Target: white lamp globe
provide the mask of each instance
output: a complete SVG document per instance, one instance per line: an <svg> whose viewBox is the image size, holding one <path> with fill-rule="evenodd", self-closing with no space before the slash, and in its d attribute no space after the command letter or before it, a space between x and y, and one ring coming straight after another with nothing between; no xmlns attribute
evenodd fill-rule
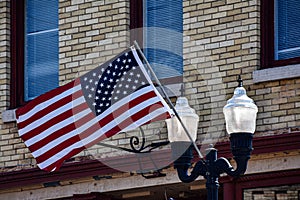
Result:
<svg viewBox="0 0 300 200"><path fill-rule="evenodd" d="M177 101L176 102L175 109L177 112L181 120L185 126L189 133L193 141L196 141L197 135L198 124L199 120L199 116L196 114L194 109L193 109L189 106L187 98L183 97L178 97ZM171 118L166 120L168 132L168 138L171 143L174 142L192 142L179 121L176 117Z"/></svg>
<svg viewBox="0 0 300 200"><path fill-rule="evenodd" d="M241 133L252 133L252 135L255 131L256 123L256 118L258 110L258 109L253 100L247 96L246 91L244 87L243 88L241 82L239 86L235 89L233 97L226 102L228 103L224 106L223 110L224 116L225 114L226 128L228 134Z"/></svg>

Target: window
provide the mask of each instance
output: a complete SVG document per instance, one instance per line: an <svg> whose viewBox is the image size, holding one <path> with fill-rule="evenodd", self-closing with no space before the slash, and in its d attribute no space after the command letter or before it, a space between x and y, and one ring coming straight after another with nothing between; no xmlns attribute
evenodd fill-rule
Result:
<svg viewBox="0 0 300 200"><path fill-rule="evenodd" d="M178 77L182 77L183 69L183 52L182 54L183 46L183 9L182 0L131 0L131 29L140 28L144 28L132 37L142 44L144 53L158 78L164 80L171 79L179 81Z"/></svg>
<svg viewBox="0 0 300 200"><path fill-rule="evenodd" d="M296 0L272 0L268 1L261 1L262 5L261 11L262 11L261 15L262 51L262 67L266 68L282 66L300 63L300 33L299 29L300 25L300 1Z"/></svg>
<svg viewBox="0 0 300 200"><path fill-rule="evenodd" d="M58 86L58 72L59 68L58 55L58 0L41 0L37 1L33 0L11 0L11 14L12 12L11 23L12 36L11 43L11 61L12 65L11 84L11 108L14 108L24 104L28 101Z"/></svg>
<svg viewBox="0 0 300 200"><path fill-rule="evenodd" d="M59 63L58 58L58 0L26 0L25 29L25 84L24 82L25 90L25 101L31 100L36 97L58 86L58 67Z"/></svg>

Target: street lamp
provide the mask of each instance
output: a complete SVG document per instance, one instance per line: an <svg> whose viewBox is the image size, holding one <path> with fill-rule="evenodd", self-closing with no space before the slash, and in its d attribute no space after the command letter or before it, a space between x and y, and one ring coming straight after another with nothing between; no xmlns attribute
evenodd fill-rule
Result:
<svg viewBox="0 0 300 200"><path fill-rule="evenodd" d="M176 118L166 120L167 124L169 140L171 141L172 155L176 160L174 163L174 167L177 171L179 178L182 182L188 183L193 181L201 175L206 179L207 197L208 200L218 200L218 188L219 186L218 179L221 174L225 173L231 176L236 177L245 173L252 149L252 140L256 124L256 115L258 110L252 99L247 96L240 77L238 80L238 87L235 89L233 97L229 100L223 109L226 123L226 129L230 137L230 144L233 157L236 162L236 169L233 168L227 159L223 158L217 158L217 150L211 146L206 152L206 158L197 162L190 173L188 171L191 165L191 161L193 157L193 149L192 142L196 140L198 121L198 117L193 109L189 107L187 99L183 97L178 97L175 108L187 130L189 130L190 136L188 136Z"/></svg>

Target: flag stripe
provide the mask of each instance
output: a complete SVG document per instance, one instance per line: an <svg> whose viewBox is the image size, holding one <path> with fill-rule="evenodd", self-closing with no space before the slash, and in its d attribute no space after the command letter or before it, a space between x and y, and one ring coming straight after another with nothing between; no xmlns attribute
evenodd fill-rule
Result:
<svg viewBox="0 0 300 200"><path fill-rule="evenodd" d="M82 91L76 91L76 92L61 99L60 99L56 102L50 105L46 108L44 108L41 110L35 113L34 115L27 119L19 123L18 127L21 129L25 128L28 124L30 124L39 119L45 115L45 113L50 113L53 111L55 111L55 109L61 107L69 102L70 102L74 99L76 99L81 96L82 96Z"/></svg>
<svg viewBox="0 0 300 200"><path fill-rule="evenodd" d="M53 162L49 165L44 163L37 164L40 168L45 170L48 171L57 171L61 166L64 161L72 156L77 154L86 149L85 147L80 147L82 148L73 149L68 153L62 157L60 158L58 158Z"/></svg>
<svg viewBox="0 0 300 200"><path fill-rule="evenodd" d="M78 119L78 120L74 122L74 125L68 123L64 121L60 124L57 126L62 128L55 131L49 137L49 134L50 130L46 130L44 134L42 132L40 135L48 134L41 139L45 140L46 141L41 141L37 147L31 147L31 151L35 151L37 148L41 148L41 146L40 145L49 143L49 141L52 141L63 135L60 133L67 133L71 131L76 128L78 128L84 124L85 123L99 123L96 119L92 122L94 115L90 114L89 115L82 119ZM113 121L115 117L113 116L118 116L125 112L127 110L135 105L142 103L144 100L144 98L148 98L155 97L155 93L151 91L151 92L142 95L135 99L135 100L131 101L130 105L124 105L117 110L112 113L104 119L100 120L103 122L98 126L103 126L111 121ZM42 140L38 138L33 138L30 140L37 141ZM34 143L29 143L27 140L26 146L30 146ZM72 119L71 117L71 121L74 121L73 117ZM64 125L68 125L66 127L62 127ZM85 131L82 129L78 131ZM73 129L70 128L73 127Z"/></svg>
<svg viewBox="0 0 300 200"><path fill-rule="evenodd" d="M75 129L90 121L94 118L94 114L91 112L84 116L74 123L72 123L68 124L60 129L57 130L50 134L49 134L42 138L37 142L29 144L27 144L32 152L34 152L38 150L38 149L42 150L45 146L47 149L49 144L50 145L58 139L63 142L63 138L67 135L71 133L72 134Z"/></svg>
<svg viewBox="0 0 300 200"><path fill-rule="evenodd" d="M70 124L73 124L75 119L78 121L82 118L91 113L90 109L87 109L80 112L75 115L71 116L68 118L62 121L57 123L48 129L42 132L34 137L29 139L30 140L25 141L26 145L30 146L40 141L44 138L49 136L57 131L61 130L61 129ZM94 116L93 112L92 115Z"/></svg>
<svg viewBox="0 0 300 200"><path fill-rule="evenodd" d="M78 88L77 86L80 84L80 79L77 79L65 85L61 86L34 99L35 100L30 102L24 107L20 107L22 108L17 109L16 114L17 120L21 122L35 114L37 112L41 109L43 109L49 105L53 104L53 98L56 102L56 99L59 99L62 95L62 99L68 92L72 92Z"/></svg>
<svg viewBox="0 0 300 200"><path fill-rule="evenodd" d="M126 107L128 107L128 105L124 105L124 107L120 107L117 111L115 112L120 113L121 110L123 114L116 117L114 116L117 116L113 113L107 116L98 122L97 120L92 120L87 123L87 125L93 124L93 125L87 128L86 126L78 127L76 128L81 129L78 131L83 133L84 134L79 134L80 138L85 138L86 136L84 135L89 135L95 132L99 129L103 132L99 133L99 137L100 136L111 130L110 129L115 126L119 126L121 125L116 122L120 121L124 121L123 118L130 118L131 114L125 113L123 111L125 106ZM70 140L71 143L74 142L74 137L72 133L71 136L73 137L67 138L64 141L62 137L58 138L58 141L53 141L48 145L39 150L44 149L52 152L56 153L63 149L65 146L63 145L68 145L69 143L65 141ZM132 112L136 111L141 110L148 104L152 103L154 101L151 99L149 100L140 102L141 103L137 105L130 111ZM39 154L35 152L31 152L36 156L39 156ZM49 157L47 156L51 154L44 154L43 157ZM55 147L55 150L52 151L50 145L52 145L52 148ZM137 102L139 102L140 101L141 97L137 98ZM112 135L118 133L114 131L113 131ZM133 119L129 122L133 123ZM156 98L155 104L158 100ZM118 132L121 130L119 127ZM150 109L151 107L153 105L150 105ZM152 93L154 92L150 92L150 94ZM43 162L41 161L39 160L39 162ZM132 104L135 105L135 103ZM61 148L58 147L61 146ZM154 96L153 99L155 98Z"/></svg>
<svg viewBox="0 0 300 200"><path fill-rule="evenodd" d="M66 104L61 107L57 107L57 109L49 113L45 112L42 118L39 119L29 124L23 128L21 127L19 127L20 132L20 136L21 136L29 131L40 124L41 124L45 121L48 121L48 119L53 117L56 114L55 111L59 113L63 111L64 107L65 109L69 109L72 108L73 104L71 103L75 100L72 98L70 99L73 99L70 103ZM47 108L48 104L42 105L44 104L41 104L32 109L34 110L34 113L35 113L46 108ZM27 120L31 118L34 114L31 115L25 115L19 118L18 120L18 124L21 124L22 122ZM67 95L71 97L72 97L72 91L69 92L63 95L60 95L61 98L64 98L66 94ZM51 99L51 104L55 104L57 100L59 100L60 99L55 97ZM77 88L80 89L80 88L81 87ZM69 106L69 108L66 107ZM84 100L83 98L82 100Z"/></svg>
<svg viewBox="0 0 300 200"><path fill-rule="evenodd" d="M103 135L103 130L98 128L100 127L96 124L95 124L88 130L83 132L78 139L78 143L77 143L71 146L75 146L72 148L78 148L83 147L80 145L84 145L86 148L92 143L93 145L95 141L99 141L104 139L108 136L107 135ZM65 147L59 148L60 147L55 147L57 153L47 160L45 160L45 163L51 162L52 159L53 161L53 157L57 158L61 156L62 153L64 156L63 152L70 150L71 150L68 142L63 143L68 146L64 148ZM108 132L112 134L112 135L120 131L121 130L117 123L112 129L111 127L113 126L108 126ZM135 124L137 125L135 126L144 124L143 120L140 120L141 121ZM148 117L144 117L144 121L147 119L146 123L149 119L149 116ZM76 138L72 137L71 142L74 142ZM155 115L159 115L161 112L165 112L167 111L163 110L159 113ZM54 149L51 153L49 151L49 155L55 151ZM153 116L156 113L154 112L153 111L154 114L148 114ZM132 126L132 122L128 125ZM83 142L84 142L84 144L80 143ZM127 120L126 124L128 122Z"/></svg>
<svg viewBox="0 0 300 200"><path fill-rule="evenodd" d="M22 129L19 131L24 132L21 137L25 140L29 140L28 139L33 137L50 128L58 122L62 121L67 118L72 116L74 114L79 111L83 108L87 108L87 106L85 102L83 97L80 98L65 105L60 107L54 111L37 120L33 123L32 124L36 125L33 127L29 126ZM76 107L71 107L69 106L73 105ZM55 116L53 112L57 113Z"/></svg>
<svg viewBox="0 0 300 200"><path fill-rule="evenodd" d="M132 101L131 105L124 105L118 109L119 110L112 112L113 111L108 112L111 114L102 119L103 120L100 119L103 123L100 124L100 126L103 126L114 120L114 116L117 116L125 112L128 108L128 107L132 107L136 104L143 102L144 98L150 98L155 96L156 95L152 91L137 97L136 99ZM62 126L69 124L66 120L62 121L62 123L57 124L52 127L50 127L54 129L55 127L56 126L63 129L65 130L61 130L60 129L56 130L58 133L67 131L73 131L68 129L70 128L68 127L79 128L78 132L83 131L85 131L86 127L81 127L84 123L84 122L89 124L94 123L98 123L98 119L94 119L93 120L92 115L90 115L85 119L79 119L81 118L75 117L76 120L78 118L78 120L74 122L77 126L69 126L65 129ZM41 133L41 134L37 136L40 138L31 138L30 140L36 141L40 141L41 136L45 135L42 139L47 140L39 144L44 144L49 142L48 140L49 138L53 139L56 139L62 135L57 134L56 135L54 130L53 134L55 135L50 135L50 138L48 134L51 134L51 130L46 130L45 133ZM34 143L27 140L27 146L31 146ZM71 116L70 120L71 122L75 120ZM32 146L32 150L36 150L36 148Z"/></svg>
<svg viewBox="0 0 300 200"><path fill-rule="evenodd" d="M39 167L44 170L51 171L58 170L64 161L74 155L108 137L110 137L122 131L126 131L134 129L144 124L170 117L171 112L161 96L154 86L134 48L133 48L115 58L74 81L44 94L31 101L24 107L18 109L16 113L18 126L20 135L36 160Z"/></svg>
<svg viewBox="0 0 300 200"><path fill-rule="evenodd" d="M63 149L56 154L51 157L47 160L44 161L39 164L42 168L45 168L53 164L57 160L64 159L67 154L75 149L83 149L87 148L104 139L108 136L107 135L103 135L101 133L102 131L98 129L99 130L93 131L92 130L89 134L85 134L84 139L82 135L79 140L71 145L67 145L67 147ZM155 111L150 113L141 119L135 124L139 126L150 122L151 120L149 122L149 118L156 118L156 117L160 118L166 114L166 110L164 108L160 108ZM120 127L116 126L110 129L110 131L114 133L116 133L120 131ZM130 127L133 124L129 124ZM97 136L102 135L101 137ZM73 138L71 139L75 139L77 138Z"/></svg>

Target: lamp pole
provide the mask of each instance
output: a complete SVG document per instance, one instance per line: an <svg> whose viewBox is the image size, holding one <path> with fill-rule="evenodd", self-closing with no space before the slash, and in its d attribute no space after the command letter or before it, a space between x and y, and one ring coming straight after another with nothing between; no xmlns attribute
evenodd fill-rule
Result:
<svg viewBox="0 0 300 200"><path fill-rule="evenodd" d="M217 150L211 145L206 151L206 156L195 164L191 172L188 173L193 157L193 149L192 142L183 138L179 128L173 128L179 126L176 120L167 120L168 132L172 150L173 158L176 159L174 163L174 167L177 171L179 179L184 183L188 183L193 181L201 175L206 179L207 199L210 200L218 200L218 192L219 184L218 179L221 174L225 173L230 176L237 177L245 173L252 149L252 143L253 135L255 130L256 122L257 107L252 100L246 95L246 91L243 87L241 78L239 76L238 85L234 92L234 96L228 101L223 110L225 117L226 125L226 129L229 135L231 150L233 157L236 162L236 169L234 169L227 159L222 157L218 159ZM186 116L190 118L194 113L194 111L186 114L187 106L186 104L184 109L179 108L179 115L181 110L185 110L180 117L186 122L190 122L190 119L185 119ZM193 126L191 123L186 123L187 128L191 130L188 126ZM197 130L192 133L194 139L196 136ZM182 136L176 138L176 135Z"/></svg>

